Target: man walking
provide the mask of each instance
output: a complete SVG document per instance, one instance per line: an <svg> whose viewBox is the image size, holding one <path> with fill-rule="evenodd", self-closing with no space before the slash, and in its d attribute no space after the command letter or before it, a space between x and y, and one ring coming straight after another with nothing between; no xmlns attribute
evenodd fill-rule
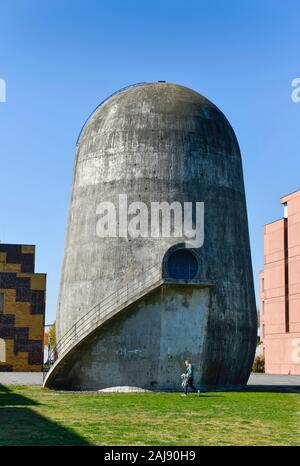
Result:
<svg viewBox="0 0 300 466"><path fill-rule="evenodd" d="M186 378L184 388L184 394L183 392L182 396L187 396L188 391L188 387L190 387L193 391L197 393L197 392L200 393L194 385L194 368L190 361L188 360L185 361L186 371Z"/></svg>

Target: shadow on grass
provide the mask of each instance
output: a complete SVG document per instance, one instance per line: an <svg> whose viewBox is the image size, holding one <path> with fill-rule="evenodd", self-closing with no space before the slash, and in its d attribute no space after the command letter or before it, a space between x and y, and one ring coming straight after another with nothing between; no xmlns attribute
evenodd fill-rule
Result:
<svg viewBox="0 0 300 466"><path fill-rule="evenodd" d="M32 409L32 408L41 404L31 399L13 392L7 387L0 385L0 445L12 445L16 446L41 445L90 445L88 441L73 431L41 415Z"/></svg>
<svg viewBox="0 0 300 466"><path fill-rule="evenodd" d="M34 400L15 393L10 391L6 386L0 385L0 407L13 406L35 406L39 404L39 403Z"/></svg>

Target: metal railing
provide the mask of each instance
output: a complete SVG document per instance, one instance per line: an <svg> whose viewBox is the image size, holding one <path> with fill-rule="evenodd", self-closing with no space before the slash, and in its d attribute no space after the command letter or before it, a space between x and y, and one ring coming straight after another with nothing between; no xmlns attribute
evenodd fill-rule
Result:
<svg viewBox="0 0 300 466"><path fill-rule="evenodd" d="M138 279L133 280L129 283L107 296L98 304L94 306L71 327L62 337L57 343L54 349L49 353L47 365L51 366L69 350L94 330L110 316L110 317L124 308L132 300L137 299L142 291L153 285L162 279L161 266L153 266L145 271L143 275Z"/></svg>

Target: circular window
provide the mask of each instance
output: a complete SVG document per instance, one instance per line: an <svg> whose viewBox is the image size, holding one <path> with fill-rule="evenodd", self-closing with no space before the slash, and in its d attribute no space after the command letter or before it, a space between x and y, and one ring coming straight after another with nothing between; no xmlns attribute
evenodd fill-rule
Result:
<svg viewBox="0 0 300 466"><path fill-rule="evenodd" d="M175 279L193 279L197 275L198 269L198 262L195 256L192 252L187 249L179 249L171 253L167 261L167 268L169 277Z"/></svg>

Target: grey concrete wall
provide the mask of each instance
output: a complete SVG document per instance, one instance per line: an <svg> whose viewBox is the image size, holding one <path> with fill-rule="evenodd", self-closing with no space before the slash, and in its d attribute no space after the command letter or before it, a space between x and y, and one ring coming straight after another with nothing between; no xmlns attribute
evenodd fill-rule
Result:
<svg viewBox="0 0 300 466"><path fill-rule="evenodd" d="M238 385L246 383L254 355L256 339L256 315L246 207L240 151L233 130L224 115L209 101L197 93L182 86L164 83L153 83L129 89L114 96L96 111L87 124L77 151L57 318L59 337L65 333L76 320L107 295L137 277L152 265L162 262L165 253L171 245L185 240L185 238L153 239L98 238L96 234L96 206L103 200L117 201L118 194L128 194L128 201L169 201L201 201L205 203L205 239L203 247L197 251L200 268L199 279L217 281L217 286L210 300L206 329L202 328L203 348L200 355L206 369L202 382L211 385ZM81 384L93 377L88 355L94 347L77 356L87 363L80 362ZM148 359L154 364L157 354L149 349ZM145 320L144 324L149 330L148 319L152 318L152 313L142 314ZM179 340L189 330L183 324ZM178 346L178 358L182 357L182 350ZM126 372L122 371L125 385ZM166 382L157 380L161 386ZM163 346L164 341L157 336Z"/></svg>
<svg viewBox="0 0 300 466"><path fill-rule="evenodd" d="M186 285L162 285L160 289L152 292L148 296L119 314L101 327L91 339L87 341L73 353L72 360L65 366L72 369L68 371L63 370L56 376L62 378L67 388L78 389L95 390L122 385L133 386L154 390L166 390L180 387L180 375L184 370L184 360L189 357L194 361L196 369L196 380L200 381L203 369L203 348L206 331L210 294L209 288L202 288Z"/></svg>

